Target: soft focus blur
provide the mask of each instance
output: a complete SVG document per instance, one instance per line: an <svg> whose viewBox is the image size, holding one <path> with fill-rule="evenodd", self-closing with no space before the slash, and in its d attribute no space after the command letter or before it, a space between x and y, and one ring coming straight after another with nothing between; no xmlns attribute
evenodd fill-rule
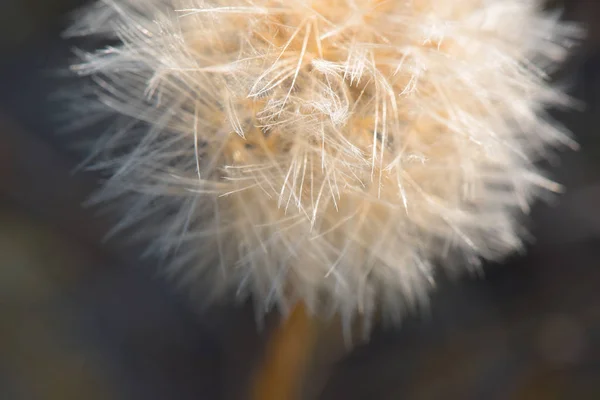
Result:
<svg viewBox="0 0 600 400"><path fill-rule="evenodd" d="M1 0L0 5L0 391L1 400L139 399L144 400L239 399L239 392L262 345L249 308L224 309L201 315L193 311L184 297L157 275L151 260L139 260L135 250L102 239L112 220L80 205L98 183L92 173L71 174L78 160L57 128L66 108L53 98L62 83L58 72L68 63L72 44L59 39L70 11L83 0ZM568 17L588 23L591 36L556 79L569 85L571 94L586 105L582 111L562 112L557 116L575 135L582 147L580 152L567 154L551 166L558 181L564 183L568 192L552 204L536 207L530 225L537 240L526 255L515 257L502 265L487 265L485 276L440 283L427 314L409 317L401 330L376 330L374 338L336 365L320 399L330 399L600 399L600 132L600 2L592 0L550 1L565 7Z"/></svg>

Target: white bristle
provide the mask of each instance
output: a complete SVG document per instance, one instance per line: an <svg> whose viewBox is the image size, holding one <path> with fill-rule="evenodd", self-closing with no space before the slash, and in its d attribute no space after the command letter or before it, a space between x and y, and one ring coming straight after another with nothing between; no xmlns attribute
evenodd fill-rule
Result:
<svg viewBox="0 0 600 400"><path fill-rule="evenodd" d="M550 86L547 75L563 60L580 33L577 28L544 13L533 0L143 0L102 0L80 15L68 35L94 35L112 40L112 45L84 55L73 71L92 78L89 87L102 107L90 104L89 112L102 113L115 125L94 147L95 166L111 174L98 199L123 203L123 219L118 229L135 226L141 237L152 239L151 251L167 257L167 271L209 299L254 296L259 313L278 306L282 311L302 299L314 313L336 312L348 320L377 310L394 319L425 301L434 281L434 264L453 272L466 271L481 260L497 260L521 248L519 217L540 193L557 188L534 165L551 146L572 142L546 115L544 108L565 103L565 96Z"/></svg>

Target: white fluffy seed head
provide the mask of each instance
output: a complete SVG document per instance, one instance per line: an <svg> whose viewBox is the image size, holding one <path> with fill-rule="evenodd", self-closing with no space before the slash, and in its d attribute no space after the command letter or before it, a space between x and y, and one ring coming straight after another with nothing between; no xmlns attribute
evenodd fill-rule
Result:
<svg viewBox="0 0 600 400"><path fill-rule="evenodd" d="M69 34L106 37L112 44L83 56L83 61L72 69L92 78L95 100L86 114L104 116L114 123L93 149L95 166L111 173L100 200L120 199L125 209L118 229L144 222L139 235L153 239L151 250L168 257L167 270L190 286L213 298L253 296L259 314L275 306L283 310L300 299L315 313L339 312L347 322L359 313L368 317L378 307L386 317L399 318L405 309L424 301L434 281L435 263L454 273L477 266L480 259L498 260L523 246L518 218L539 194L558 187L540 174L535 165L552 144L575 145L547 116L543 109L568 101L548 84L547 73L561 62L580 31L543 12L534 0L103 0L81 14Z"/></svg>

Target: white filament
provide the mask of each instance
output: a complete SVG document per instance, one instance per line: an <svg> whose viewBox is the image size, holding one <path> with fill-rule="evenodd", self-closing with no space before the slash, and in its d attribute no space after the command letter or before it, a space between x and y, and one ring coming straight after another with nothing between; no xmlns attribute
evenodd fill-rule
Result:
<svg viewBox="0 0 600 400"><path fill-rule="evenodd" d="M538 3L528 0L102 0L80 15L69 35L95 35L113 40L113 44L87 54L73 70L92 79L95 98L103 107L90 106L89 112L102 113L115 124L95 146L95 166L111 173L99 201L120 199L124 217L117 229L144 223L138 234L154 241L151 250L168 257L168 271L190 287L219 299L232 294L254 297L261 312L275 306L283 310L301 299L316 313L338 312L347 320L380 307L386 316L398 319L405 310L424 301L434 281L435 262L452 272L469 269L481 259L497 260L522 247L518 217L541 191L558 189L533 166L555 144L575 145L542 111L547 107L566 103L566 98L547 83L547 73L566 57L568 47L577 39L578 29L540 11Z"/></svg>

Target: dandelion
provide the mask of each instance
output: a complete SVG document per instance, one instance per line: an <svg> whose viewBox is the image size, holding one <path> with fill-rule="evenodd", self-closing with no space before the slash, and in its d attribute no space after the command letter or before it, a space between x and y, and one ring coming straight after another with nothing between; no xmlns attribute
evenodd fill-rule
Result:
<svg viewBox="0 0 600 400"><path fill-rule="evenodd" d="M110 44L91 52L81 52L81 61L71 69L89 78L86 115L109 120L112 126L92 147L92 166L107 171L108 180L97 199L123 204L123 218L116 230L139 225L138 234L152 240L150 250L166 258L166 271L210 300L253 297L259 314L277 307L283 313L300 300L315 314L339 313L347 323L359 315L369 319L378 308L387 319L398 320L406 311L425 303L438 268L451 274L477 269L481 260L498 260L523 247L521 219L535 199L546 192L561 189L538 170L538 163L555 146L577 147L567 134L548 117L547 108L569 104L565 96L549 84L548 74L563 61L580 34L577 27L544 12L535 0L102 0L80 14L68 35L105 38Z"/></svg>

